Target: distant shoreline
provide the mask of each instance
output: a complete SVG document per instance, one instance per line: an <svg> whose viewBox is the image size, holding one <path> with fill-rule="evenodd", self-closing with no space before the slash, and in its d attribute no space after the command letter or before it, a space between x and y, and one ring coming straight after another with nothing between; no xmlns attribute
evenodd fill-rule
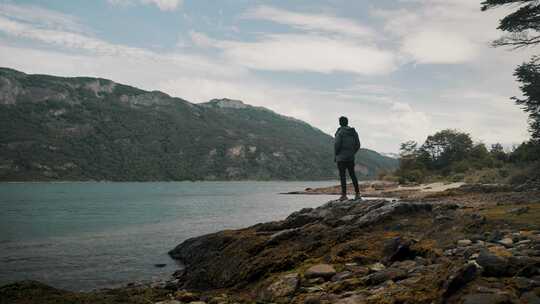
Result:
<svg viewBox="0 0 540 304"><path fill-rule="evenodd" d="M160 180L152 181L107 181L109 180L101 181L85 181L75 180L71 181L67 180L65 181L0 181L0 184L7 184L30 183L56 183L60 184L65 183L194 183L203 182L208 183L217 182L238 182L236 183L245 182L259 182L263 183L268 182L327 182L335 184L339 181L336 180L194 180L172 181L158 181Z"/></svg>

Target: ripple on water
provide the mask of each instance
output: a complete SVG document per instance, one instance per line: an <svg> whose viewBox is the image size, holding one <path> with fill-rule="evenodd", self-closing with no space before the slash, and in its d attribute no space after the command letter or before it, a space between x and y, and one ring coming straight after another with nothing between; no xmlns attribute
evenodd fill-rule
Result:
<svg viewBox="0 0 540 304"><path fill-rule="evenodd" d="M327 182L186 182L182 183L61 183L11 184L0 184L0 209L13 211L0 213L0 284L26 279L39 280L59 288L74 290L89 290L124 285L130 282L164 279L183 266L168 257L167 252L185 239L218 230L240 228L262 222L284 218L294 211L307 207L317 207L336 196L283 196L277 194L309 187L314 188L333 185ZM160 269L154 264L167 264Z"/></svg>

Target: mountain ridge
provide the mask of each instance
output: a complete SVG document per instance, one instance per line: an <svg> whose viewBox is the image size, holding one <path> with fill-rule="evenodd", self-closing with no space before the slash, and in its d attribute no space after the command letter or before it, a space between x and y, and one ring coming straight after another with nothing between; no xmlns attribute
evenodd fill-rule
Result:
<svg viewBox="0 0 540 304"><path fill-rule="evenodd" d="M7 68L0 68L0 153L0 180L7 181L34 180L101 180L124 181L177 180L299 180L335 178L335 166L332 161L332 137L303 121L277 113L269 109L250 105L238 100L223 98L197 104L159 91L148 91L103 78L81 77L64 77L36 74L28 74ZM390 170L396 167L397 162L364 148L359 154L357 171L365 178L374 177L380 170Z"/></svg>

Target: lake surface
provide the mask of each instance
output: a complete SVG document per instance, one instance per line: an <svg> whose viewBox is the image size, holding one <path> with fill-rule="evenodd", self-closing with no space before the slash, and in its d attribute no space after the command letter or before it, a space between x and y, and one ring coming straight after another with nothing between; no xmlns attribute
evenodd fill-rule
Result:
<svg viewBox="0 0 540 304"><path fill-rule="evenodd" d="M72 290L87 290L119 286L138 281L144 282L168 278L180 265L168 257L167 251L188 238L229 228L239 228L266 221L282 219L291 213L305 207L315 207L337 197L322 195L279 195L278 193L333 185L338 182L166 182L144 183L74 183L0 183L0 285L11 282L26 279L38 280L56 287ZM156 268L154 264L168 264L162 268Z"/></svg>

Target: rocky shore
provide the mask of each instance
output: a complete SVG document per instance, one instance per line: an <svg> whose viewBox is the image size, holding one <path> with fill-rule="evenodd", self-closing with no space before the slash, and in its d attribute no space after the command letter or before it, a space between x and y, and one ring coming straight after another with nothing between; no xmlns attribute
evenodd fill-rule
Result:
<svg viewBox="0 0 540 304"><path fill-rule="evenodd" d="M279 221L258 224L244 229L223 231L186 240L170 251L170 256L185 264L185 268L177 272L170 281L150 286L132 286L119 289L89 293L74 293L62 291L33 282L21 282L0 287L0 303L152 303L171 304L190 303L195 304L258 303L473 303L540 303L540 192L532 191L518 192L511 188L491 185L466 185L444 191L405 195L399 200L331 201L317 208L302 209Z"/></svg>

